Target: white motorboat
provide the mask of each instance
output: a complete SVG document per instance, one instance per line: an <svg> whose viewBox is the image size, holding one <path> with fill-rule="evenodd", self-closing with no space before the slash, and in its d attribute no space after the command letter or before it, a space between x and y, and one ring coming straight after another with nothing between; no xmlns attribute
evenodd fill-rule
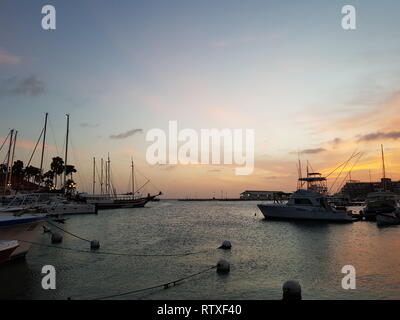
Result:
<svg viewBox="0 0 400 320"><path fill-rule="evenodd" d="M77 214L97 214L97 209L96 205L84 203L69 202L65 200L62 201L53 201L49 203L43 204L36 206L39 210L43 210L50 216L70 215Z"/></svg>
<svg viewBox="0 0 400 320"><path fill-rule="evenodd" d="M32 210L36 210L41 212L45 212L49 215L53 216L79 214L97 214L97 209L96 205L87 203L80 203L72 201L69 201L59 195L40 193L35 194L17 195L12 202L7 206L0 208L0 212L18 213Z"/></svg>
<svg viewBox="0 0 400 320"><path fill-rule="evenodd" d="M293 193L287 204L259 204L258 207L267 219L299 220L318 220L344 222L352 222L353 218L351 212L341 210L337 210L330 206L327 201L325 196L312 190L304 190L300 189Z"/></svg>
<svg viewBox="0 0 400 320"><path fill-rule="evenodd" d="M11 253L10 259L14 259L20 257L24 257L29 250L31 246L31 242L35 242L40 234L42 233L42 227L46 214L36 214L38 215L27 214L19 215L19 216L9 213L0 213L0 240L15 240L19 242L19 246Z"/></svg>

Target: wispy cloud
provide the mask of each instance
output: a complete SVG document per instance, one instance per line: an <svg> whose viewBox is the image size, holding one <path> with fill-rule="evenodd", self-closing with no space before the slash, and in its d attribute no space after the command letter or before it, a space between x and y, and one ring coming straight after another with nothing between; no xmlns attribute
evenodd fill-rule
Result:
<svg viewBox="0 0 400 320"><path fill-rule="evenodd" d="M295 151L289 153L293 154L299 154L297 153L306 154L318 154L326 151L326 149L324 148L318 147L320 148L316 148L306 149L299 151Z"/></svg>
<svg viewBox="0 0 400 320"><path fill-rule="evenodd" d="M21 57L15 56L10 54L4 49L0 48L0 64L9 64L13 65L18 64L21 62Z"/></svg>
<svg viewBox="0 0 400 320"><path fill-rule="evenodd" d="M81 122L80 127L85 128L95 128L99 126L99 124L83 123L82 124Z"/></svg>
<svg viewBox="0 0 400 320"><path fill-rule="evenodd" d="M359 141L371 141L387 139L399 139L400 137L400 131L392 131L390 132L379 132L371 133L359 136L358 142Z"/></svg>
<svg viewBox="0 0 400 320"><path fill-rule="evenodd" d="M111 139L124 139L132 136L138 133L142 133L143 131L143 129L133 129L119 134L111 135L110 136Z"/></svg>
<svg viewBox="0 0 400 320"><path fill-rule="evenodd" d="M44 93L45 88L44 83L34 75L29 76L29 77L19 80L15 77L4 80L0 82L0 95L25 96L37 96Z"/></svg>

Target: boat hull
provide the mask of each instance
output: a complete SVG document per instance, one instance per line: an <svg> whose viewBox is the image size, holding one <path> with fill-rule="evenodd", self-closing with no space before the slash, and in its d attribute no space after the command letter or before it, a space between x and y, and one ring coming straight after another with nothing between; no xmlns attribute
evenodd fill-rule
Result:
<svg viewBox="0 0 400 320"><path fill-rule="evenodd" d="M18 242L14 240L12 241L2 241L1 239L0 244L0 264L1 266L4 262L8 261L12 253L18 248L19 244Z"/></svg>
<svg viewBox="0 0 400 320"><path fill-rule="evenodd" d="M17 240L20 244L11 254L9 259L23 258L31 248L31 242L35 242L42 232L42 228L44 221L44 216L40 216L38 217L32 217L24 219L17 217L15 221L11 221L9 220L5 222L0 221L0 240Z"/></svg>
<svg viewBox="0 0 400 320"><path fill-rule="evenodd" d="M400 219L394 212L392 213L381 213L376 215L376 218L377 224L381 226L386 225L399 225L400 223Z"/></svg>
<svg viewBox="0 0 400 320"><path fill-rule="evenodd" d="M153 196L148 198L144 198L132 200L113 200L108 202L102 201L104 202L91 202L87 201L90 203L96 203L97 208L103 210L108 209L129 208L137 208L144 207L148 202L152 200Z"/></svg>
<svg viewBox="0 0 400 320"><path fill-rule="evenodd" d="M258 207L264 216L264 217L268 219L283 220L308 220L321 221L344 222L353 222L353 217L344 211L326 211L319 208L312 208L301 207L282 205L269 205L259 204Z"/></svg>
<svg viewBox="0 0 400 320"><path fill-rule="evenodd" d="M97 214L97 210L96 205L90 204L60 204L62 205L57 205L45 207L44 208L49 216L71 215L80 214Z"/></svg>

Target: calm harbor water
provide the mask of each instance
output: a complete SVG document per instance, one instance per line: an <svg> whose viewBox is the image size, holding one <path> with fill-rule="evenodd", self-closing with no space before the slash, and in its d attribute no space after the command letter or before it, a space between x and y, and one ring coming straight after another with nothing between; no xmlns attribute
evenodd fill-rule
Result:
<svg viewBox="0 0 400 320"><path fill-rule="evenodd" d="M400 227L379 228L373 222L358 222L351 224L340 224L309 222L282 222L265 220L256 206L257 202L181 202L172 200L148 204L148 208L100 211L98 215L71 216L62 227L85 238L100 240L102 251L141 254L167 254L203 251L198 254L179 257L137 257L100 255L36 246L31 249L25 261L9 264L0 268L0 299L90 299L153 286L196 273L216 264L223 257L231 263L231 272L225 276L219 276L214 269L167 289L159 289L120 297L117 299L280 299L282 283L290 279L298 280L302 286L304 299L400 299ZM53 265L57 272L57 289L45 291L41 287L41 267L48 264ZM353 265L357 272L357 290L342 290L341 285L342 276L341 269L345 265ZM86 250L90 248L88 243L65 234L61 246ZM216 250L223 240L231 240L233 247L231 251ZM38 241L43 244L50 244L49 234L44 234Z"/></svg>

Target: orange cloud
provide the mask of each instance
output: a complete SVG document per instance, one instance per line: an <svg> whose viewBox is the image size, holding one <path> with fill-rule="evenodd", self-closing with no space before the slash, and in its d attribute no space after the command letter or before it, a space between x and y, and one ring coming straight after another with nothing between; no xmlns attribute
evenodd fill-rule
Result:
<svg viewBox="0 0 400 320"><path fill-rule="evenodd" d="M21 61L21 57L11 55L4 49L0 48L0 64L10 64L14 65L15 64L19 64Z"/></svg>

